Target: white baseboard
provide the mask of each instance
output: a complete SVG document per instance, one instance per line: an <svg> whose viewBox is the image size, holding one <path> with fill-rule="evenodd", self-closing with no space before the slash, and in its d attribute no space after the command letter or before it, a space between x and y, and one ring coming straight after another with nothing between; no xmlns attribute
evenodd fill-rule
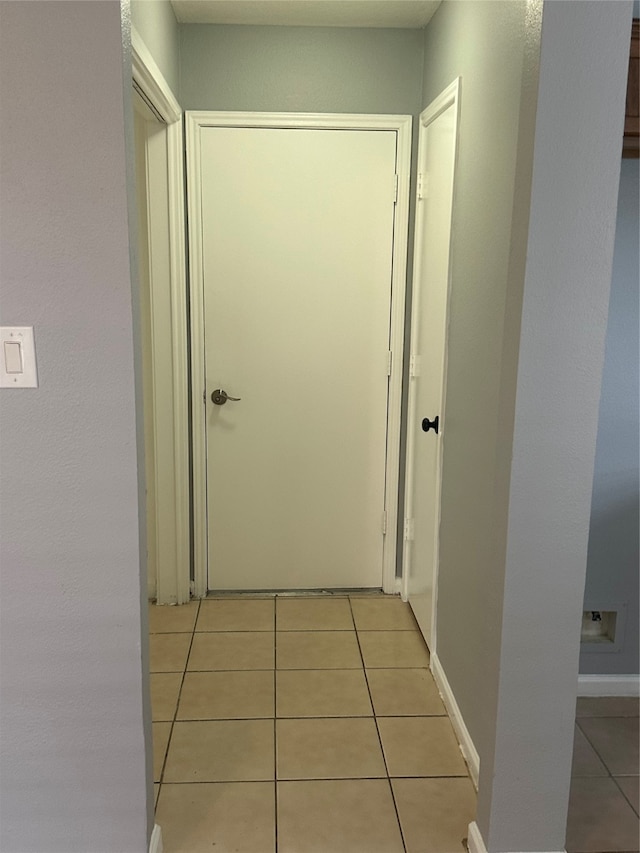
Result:
<svg viewBox="0 0 640 853"><path fill-rule="evenodd" d="M464 758L468 766L471 778L476 790L478 789L479 773L479 756L465 723L437 654L432 654L431 659L431 670L454 728Z"/></svg>
<svg viewBox="0 0 640 853"><path fill-rule="evenodd" d="M479 829L475 821L469 825L467 843L469 853L487 853L487 849L485 845Z"/></svg>
<svg viewBox="0 0 640 853"><path fill-rule="evenodd" d="M150 841L149 849L149 853L163 853L163 846L161 828L158 824L155 824L152 833Z"/></svg>
<svg viewBox="0 0 640 853"><path fill-rule="evenodd" d="M640 675L579 675L578 682L578 697L602 697L606 696L625 697L640 697Z"/></svg>

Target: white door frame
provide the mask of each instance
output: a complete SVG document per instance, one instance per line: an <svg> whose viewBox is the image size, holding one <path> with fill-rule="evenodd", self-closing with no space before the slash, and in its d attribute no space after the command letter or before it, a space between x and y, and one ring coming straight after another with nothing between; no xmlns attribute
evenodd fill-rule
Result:
<svg viewBox="0 0 640 853"><path fill-rule="evenodd" d="M416 212L411 314L410 369L407 415L407 425L414 424L417 416L414 366L417 362L418 354L415 350L418 334L421 299L421 261L424 208L419 202L422 186L417 186L416 191ZM454 106L454 135L455 145L452 219L449 238L449 248L453 239L453 211L455 207L455 171L457 167L459 111L460 107L460 88L461 78L456 78L419 116L418 164L422 163L422 156L426 140L425 128L450 107ZM408 588L411 556L413 501L415 458L414 430L408 427L407 436L405 475L405 523L404 527L401 594L404 601L408 600ZM445 338L444 368L441 405L437 407L443 427L438 449L437 479L438 531L439 523L443 449L446 423L445 411L446 405L447 345ZM431 636L426 638L432 658L435 654L437 638L437 592L439 561L439 533L433 546L435 551L432 608ZM449 316L449 304L451 289L451 263L449 260L447 307L447 333Z"/></svg>
<svg viewBox="0 0 640 853"><path fill-rule="evenodd" d="M407 251L412 117L404 115L374 115L187 111L185 115L186 127L190 278L192 403L193 504L194 522L194 593L196 597L205 597L208 587L207 554L206 442L205 419L204 278L201 241L200 134L204 127L294 128L395 131L397 135L397 170L398 178L397 201L395 208L390 336L391 357L388 408L385 500L386 516L386 534L383 540L383 588L385 592L396 592L396 548L403 354Z"/></svg>
<svg viewBox="0 0 640 853"><path fill-rule="evenodd" d="M180 604L188 602L190 594L189 469L189 425L187 339L187 307L184 203L183 114L180 106L139 34L132 28L132 76L133 86L163 126L165 131L147 139L146 155L148 208L154 212L149 221L149 250L153 389L154 464L156 488L157 603L162 604ZM153 195L154 186L163 187L161 199Z"/></svg>

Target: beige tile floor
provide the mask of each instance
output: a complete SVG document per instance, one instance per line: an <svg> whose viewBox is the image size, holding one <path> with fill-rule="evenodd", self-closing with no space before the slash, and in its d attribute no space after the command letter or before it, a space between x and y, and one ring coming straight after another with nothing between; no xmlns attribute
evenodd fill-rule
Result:
<svg viewBox="0 0 640 853"><path fill-rule="evenodd" d="M640 850L639 769L639 703L637 698L579 698L577 702L572 778L566 844L567 853L635 853Z"/></svg>
<svg viewBox="0 0 640 853"><path fill-rule="evenodd" d="M150 606L151 677L157 821L162 826L165 853L228 853L461 853L469 822L474 818L477 799L430 671L428 652L408 607L393 596L335 596L314 598L218 598L174 608ZM639 853L638 699L578 699L566 853Z"/></svg>
<svg viewBox="0 0 640 853"><path fill-rule="evenodd" d="M475 815L476 795L430 671L428 653L409 608L396 597L380 596L213 598L176 608L150 606L151 654L156 820L162 828L165 853L228 853L463 853L463 839Z"/></svg>

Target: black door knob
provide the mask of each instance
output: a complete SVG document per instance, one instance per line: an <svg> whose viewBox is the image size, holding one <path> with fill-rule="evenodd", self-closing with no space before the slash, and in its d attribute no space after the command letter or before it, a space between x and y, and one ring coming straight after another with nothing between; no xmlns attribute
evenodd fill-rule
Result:
<svg viewBox="0 0 640 853"><path fill-rule="evenodd" d="M437 416L431 421L427 418L422 419L422 427L423 431L427 432L431 429L433 429L437 435L439 432L439 416Z"/></svg>

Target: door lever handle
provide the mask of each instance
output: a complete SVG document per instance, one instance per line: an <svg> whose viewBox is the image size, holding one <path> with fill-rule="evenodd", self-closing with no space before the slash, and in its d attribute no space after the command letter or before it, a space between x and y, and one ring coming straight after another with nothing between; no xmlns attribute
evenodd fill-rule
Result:
<svg viewBox="0 0 640 853"><path fill-rule="evenodd" d="M235 398L228 395L223 389L217 389L212 392L211 397L212 402L216 405L223 405L228 401L240 401L242 398Z"/></svg>

